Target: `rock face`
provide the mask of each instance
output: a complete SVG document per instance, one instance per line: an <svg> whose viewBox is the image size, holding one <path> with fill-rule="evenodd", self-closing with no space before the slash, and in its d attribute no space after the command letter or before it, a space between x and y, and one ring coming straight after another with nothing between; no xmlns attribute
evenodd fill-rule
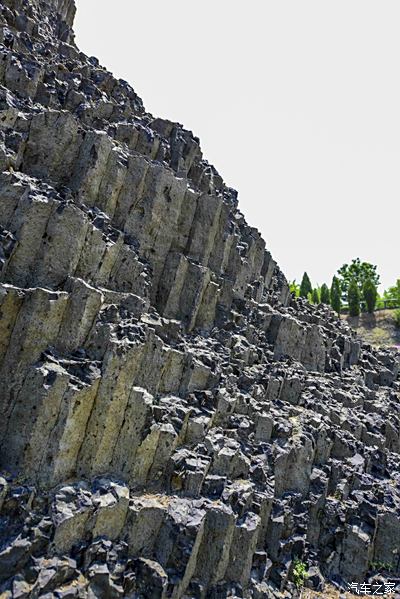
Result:
<svg viewBox="0 0 400 599"><path fill-rule="evenodd" d="M398 361L393 354L366 346L324 306L316 308L291 297L287 283L257 231L247 225L237 206L236 192L226 186L214 167L204 161L197 138L178 124L149 115L133 89L76 49L71 28L75 11L73 0L3 0L0 6L0 164L0 468L0 585L1 597L86 597L177 598L270 597L282 590L294 597L293 568L296 557L310 568L309 584L322 588L325 579L363 583L378 568L400 575L400 423Z"/></svg>

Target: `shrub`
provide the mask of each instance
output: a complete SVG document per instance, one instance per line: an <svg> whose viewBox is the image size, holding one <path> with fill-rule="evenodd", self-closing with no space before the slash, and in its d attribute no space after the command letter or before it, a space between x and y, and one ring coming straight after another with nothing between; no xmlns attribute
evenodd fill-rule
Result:
<svg viewBox="0 0 400 599"><path fill-rule="evenodd" d="M392 572L394 569L392 564L388 562L376 561L372 561L374 562L370 562L369 567L372 571L378 571L380 572L384 571L388 572Z"/></svg>
<svg viewBox="0 0 400 599"><path fill-rule="evenodd" d="M300 294L300 287L296 282L296 280L293 280L293 281L289 283L289 288L290 292L295 296L293 297L298 297Z"/></svg>
<svg viewBox="0 0 400 599"><path fill-rule="evenodd" d="M297 588L301 588L304 584L307 577L307 564L296 557L294 561L293 575L293 579L295 584Z"/></svg>
<svg viewBox="0 0 400 599"><path fill-rule="evenodd" d="M400 309L396 309L394 313L394 319L396 328L399 328L400 330Z"/></svg>

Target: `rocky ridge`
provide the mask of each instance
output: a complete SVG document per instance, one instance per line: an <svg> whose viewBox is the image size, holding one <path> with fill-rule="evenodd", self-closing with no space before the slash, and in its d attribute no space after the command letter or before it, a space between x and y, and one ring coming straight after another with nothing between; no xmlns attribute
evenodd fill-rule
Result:
<svg viewBox="0 0 400 599"><path fill-rule="evenodd" d="M297 596L292 576L296 558L309 566L308 585L321 590L325 580L363 582L382 569L384 577L400 576L400 424L398 359L392 352L368 347L327 308L292 299L287 283L257 230L249 226L238 209L237 195L203 157L198 139L180 125L148 114L133 89L75 48L72 27L75 11L74 0L4 0L0 6L0 398L2 417L0 424L0 538L0 582L4 597L63 597L200 598Z"/></svg>

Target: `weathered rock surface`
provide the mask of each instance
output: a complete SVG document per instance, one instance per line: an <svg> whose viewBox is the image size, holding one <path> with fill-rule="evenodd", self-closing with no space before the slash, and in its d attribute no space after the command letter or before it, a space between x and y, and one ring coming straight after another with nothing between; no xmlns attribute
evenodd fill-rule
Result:
<svg viewBox="0 0 400 599"><path fill-rule="evenodd" d="M2 0L0 36L0 467L0 586L1 597L59 597L203 598L296 596L292 577L295 557L310 566L309 584L322 588L325 580L362 582L384 567L386 577L400 575L400 421L398 359L388 351L377 351L365 345L323 305L317 308L290 297L287 283L256 229L249 227L238 209L236 192L226 187L216 170L203 159L198 139L178 124L149 115L133 89L75 48L72 29L74 0Z"/></svg>

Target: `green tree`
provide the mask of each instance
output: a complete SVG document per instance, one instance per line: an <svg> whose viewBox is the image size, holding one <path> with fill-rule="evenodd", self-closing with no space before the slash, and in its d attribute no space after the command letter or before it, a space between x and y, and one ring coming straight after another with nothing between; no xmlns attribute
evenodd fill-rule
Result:
<svg viewBox="0 0 400 599"><path fill-rule="evenodd" d="M319 292L317 288L314 288L312 292L312 303L315 304L319 304L320 302L320 297Z"/></svg>
<svg viewBox="0 0 400 599"><path fill-rule="evenodd" d="M356 281L351 279L348 289L347 293L348 297L349 312L350 316L359 316L360 312L360 291Z"/></svg>
<svg viewBox="0 0 400 599"><path fill-rule="evenodd" d="M321 286L320 295L320 302L328 305L330 304L330 291L327 285L325 283Z"/></svg>
<svg viewBox="0 0 400 599"><path fill-rule="evenodd" d="M304 272L300 287L300 296L304 298L307 298L309 293L312 293L312 287L311 282L307 273L308 272Z"/></svg>
<svg viewBox="0 0 400 599"><path fill-rule="evenodd" d="M372 280L368 279L363 283L363 297L367 306L367 310L369 313L373 313L375 309L377 298L378 292L377 294L377 289L375 285Z"/></svg>
<svg viewBox="0 0 400 599"><path fill-rule="evenodd" d="M341 299L341 288L339 280L336 276L334 276L332 282L330 293L331 307L336 311L338 315L340 315L342 302Z"/></svg>
<svg viewBox="0 0 400 599"><path fill-rule="evenodd" d="M384 300L391 300L395 302L400 305L400 279L398 279L395 285L384 291L383 296Z"/></svg>
<svg viewBox="0 0 400 599"><path fill-rule="evenodd" d="M289 283L289 287L290 291L294 296L295 297L299 297L300 293L300 287L297 283L296 280L293 280L293 281Z"/></svg>
<svg viewBox="0 0 400 599"><path fill-rule="evenodd" d="M377 266L367 262L361 262L360 257L352 260L351 264L344 264L338 271L338 273L342 291L342 296L344 301L348 301L348 291L351 281L355 281L358 287L360 294L362 293L363 285L366 280L371 280L377 288L380 282L380 278L377 272Z"/></svg>

